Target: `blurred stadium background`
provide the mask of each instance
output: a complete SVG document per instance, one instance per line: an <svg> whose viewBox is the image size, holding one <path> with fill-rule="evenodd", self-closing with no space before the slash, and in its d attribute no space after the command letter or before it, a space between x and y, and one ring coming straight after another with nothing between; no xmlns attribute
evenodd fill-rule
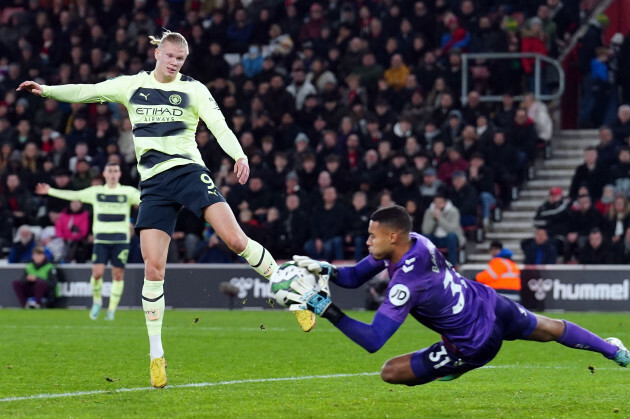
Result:
<svg viewBox="0 0 630 419"><path fill-rule="evenodd" d="M481 0L318 2L263 0L164 0L42 1L3 1L0 10L0 243L3 260L10 264L28 262L34 245L44 245L50 258L60 265L90 263L91 235L70 235L64 217L91 211L89 206L73 212L66 201L34 194L34 185L42 181L62 189L80 189L103 182L100 174L107 161L121 162L124 184L138 186L131 127L124 108L115 104L65 104L14 91L21 81L31 79L44 84L90 83L154 68L153 48L147 38L166 29L183 33L190 43L190 55L182 71L208 86L249 157L252 173L249 184L240 187L231 173L232 166L202 122L196 136L202 155L246 233L265 245L280 261L299 253L347 264L364 256L367 218L373 209L395 202L408 208L418 232L435 234L422 223L436 195L445 196L459 216L456 252L440 240L440 247L456 265L487 263L491 241L500 241L517 263L541 264L544 249L547 264L626 264L630 259L630 148L630 40L628 36L630 8L625 1ZM239 263L207 226L183 209L169 251L169 263ZM129 263L142 263L137 237L133 237ZM311 244L322 239L326 251L316 255Z"/></svg>

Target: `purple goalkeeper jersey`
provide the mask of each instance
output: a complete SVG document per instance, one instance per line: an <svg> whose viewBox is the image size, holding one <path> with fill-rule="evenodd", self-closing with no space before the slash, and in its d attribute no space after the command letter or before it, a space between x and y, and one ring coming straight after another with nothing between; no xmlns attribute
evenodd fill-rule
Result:
<svg viewBox="0 0 630 419"><path fill-rule="evenodd" d="M401 324L409 313L422 324L440 334L446 343L452 345L463 355L469 355L476 352L485 342L494 328L497 294L491 288L463 277L446 265L445 259L432 242L419 234L411 232L413 245L397 264L385 263L391 279L383 302L378 310L379 313Z"/></svg>

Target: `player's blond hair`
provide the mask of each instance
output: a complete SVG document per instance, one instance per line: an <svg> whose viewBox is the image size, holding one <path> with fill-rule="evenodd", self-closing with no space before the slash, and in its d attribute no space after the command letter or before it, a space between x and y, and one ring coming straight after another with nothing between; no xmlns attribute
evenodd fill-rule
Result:
<svg viewBox="0 0 630 419"><path fill-rule="evenodd" d="M183 47L186 49L186 53L188 54L188 45L187 41L184 36L179 33L170 31L165 28L162 33L161 37L149 36L151 44L156 45L160 48L165 42L169 42L175 45Z"/></svg>

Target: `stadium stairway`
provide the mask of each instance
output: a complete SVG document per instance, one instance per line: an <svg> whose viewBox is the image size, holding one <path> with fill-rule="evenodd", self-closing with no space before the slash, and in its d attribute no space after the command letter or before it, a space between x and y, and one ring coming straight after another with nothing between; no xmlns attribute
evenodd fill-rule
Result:
<svg viewBox="0 0 630 419"><path fill-rule="evenodd" d="M517 262L522 262L524 257L520 245L522 239L534 237L533 218L537 209L546 198L551 187L561 187L567 195L575 168L583 162L583 151L585 147L598 144L598 130L565 130L555 134L551 142L552 149L551 158L544 160L540 157L536 162L534 179L526 182L520 191L518 200L513 201L509 209L503 211L502 220L491 225L485 236L485 241L481 243L472 243L467 250L467 263L485 263L490 260L489 249L491 241L499 240L514 253L513 259Z"/></svg>

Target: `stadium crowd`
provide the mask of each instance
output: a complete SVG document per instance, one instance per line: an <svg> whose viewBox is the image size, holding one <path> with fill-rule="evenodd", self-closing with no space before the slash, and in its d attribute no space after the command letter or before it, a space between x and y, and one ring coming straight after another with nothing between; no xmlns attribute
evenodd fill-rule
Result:
<svg viewBox="0 0 630 419"><path fill-rule="evenodd" d="M155 58L148 37L164 28L182 33L188 40L191 53L182 71L207 85L248 156L252 172L248 185L240 186L232 172L232 164L203 124L196 139L205 161L247 235L264 244L278 259L305 252L316 259L360 259L364 254L368 217L373 209L394 202L406 207L414 219L414 229L441 241L455 263L454 251L465 242L464 229L488 227L493 206L508 207L538 152L551 139L552 123L545 105L530 95L519 105L512 96L533 89L533 60L474 61L469 69L470 91L461 102L462 52L535 52L556 56L583 18L577 1L473 0L320 2L265 0L146 0L60 1L15 0L0 13L0 239L11 263L28 261L35 244L42 244L57 262L90 260L89 207L35 194L35 184L45 182L59 189L79 189L104 182L100 175L106 162L119 161L123 172L121 183L134 186L138 183L131 125L123 107L110 104L67 104L14 92L20 82L29 78L45 84L90 83L154 68ZM209 227L185 210L181 211L168 261L199 262L230 262L233 257ZM604 17L592 20L581 53L598 75L608 64L603 60L601 34ZM597 91L583 121L597 124L607 120ZM503 101L494 107L480 100L480 94L502 94ZM137 241L134 237L128 262L141 262ZM542 89L553 90L556 80L545 71ZM612 132L628 129L630 108ZM577 188L570 193L579 203L583 195ZM598 202L598 190L589 189L593 202ZM603 157L616 159L616 151L607 150Z"/></svg>
<svg viewBox="0 0 630 419"><path fill-rule="evenodd" d="M556 187L550 189L548 198L537 210L535 220L537 231L534 239L525 241L522 247L526 254L525 263L540 263L541 259L555 262L559 258L566 263L597 264L626 264L630 262L630 205L628 199L630 195L630 132L628 128L630 120L630 106L620 105L617 118L613 127L603 126L599 129L599 143L584 150L584 162L575 169L567 196L563 196L563 191Z"/></svg>

